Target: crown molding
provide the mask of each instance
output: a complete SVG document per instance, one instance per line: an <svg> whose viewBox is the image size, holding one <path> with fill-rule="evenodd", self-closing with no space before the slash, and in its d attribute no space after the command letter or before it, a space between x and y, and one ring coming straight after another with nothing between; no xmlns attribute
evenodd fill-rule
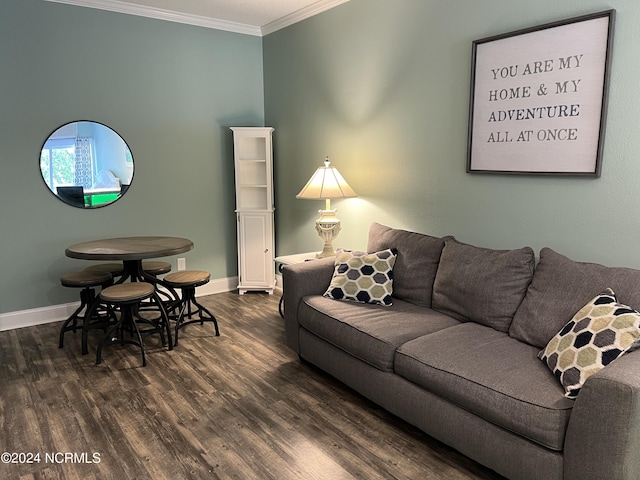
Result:
<svg viewBox="0 0 640 480"><path fill-rule="evenodd" d="M349 1L350 0L320 0L320 1L299 10L263 26L261 29L262 36L264 36L306 19L324 12Z"/></svg>
<svg viewBox="0 0 640 480"><path fill-rule="evenodd" d="M264 36L345 3L350 0L321 0L317 2L261 27L202 16L178 12L115 0L45 0L45 1L86 7L168 21L244 34L256 36Z"/></svg>
<svg viewBox="0 0 640 480"><path fill-rule="evenodd" d="M80 6L145 17L174 22L250 35L257 36L263 36L260 27L201 16L128 3L115 0L44 0L50 2L67 4L76 6Z"/></svg>

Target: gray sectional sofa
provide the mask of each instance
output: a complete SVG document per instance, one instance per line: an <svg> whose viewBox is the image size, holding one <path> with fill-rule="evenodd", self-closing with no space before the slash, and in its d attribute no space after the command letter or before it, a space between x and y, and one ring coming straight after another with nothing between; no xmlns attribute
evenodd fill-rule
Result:
<svg viewBox="0 0 640 480"><path fill-rule="evenodd" d="M491 250L461 243L450 237L442 238L391 228L375 223L370 227L368 249L371 253L390 248L397 254L393 271L392 305L388 306L332 299L324 296L335 274L335 257L286 266L283 271L283 288L286 343L304 360L314 364L389 411L482 464L511 479L572 479L640 479L640 352L630 350L587 379L575 399L570 398L548 364L539 358L540 352L589 301L610 287L619 301L636 309L640 308L640 271L576 262L548 248L542 249L536 266L534 252L528 247L516 250Z"/></svg>

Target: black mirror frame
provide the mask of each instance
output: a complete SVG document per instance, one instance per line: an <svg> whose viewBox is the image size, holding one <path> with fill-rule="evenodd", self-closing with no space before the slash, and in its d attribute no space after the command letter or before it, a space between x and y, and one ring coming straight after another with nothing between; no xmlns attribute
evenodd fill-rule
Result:
<svg viewBox="0 0 640 480"><path fill-rule="evenodd" d="M133 155L129 146L122 136L113 128L103 123L92 120L75 120L60 125L51 131L46 137L39 150L38 166L42 180L46 187L54 197L66 204L74 207L86 210L92 210L105 207L113 204L120 200L129 189L133 181L135 174L135 165L132 166L132 171L129 183L120 185L120 192L114 200L97 205L87 205L84 200L83 186L70 186L56 187L56 191L49 187L42 170L41 163L42 152L46 144L55 132L68 125L79 123L92 123L108 129L117 135L130 154L133 162Z"/></svg>

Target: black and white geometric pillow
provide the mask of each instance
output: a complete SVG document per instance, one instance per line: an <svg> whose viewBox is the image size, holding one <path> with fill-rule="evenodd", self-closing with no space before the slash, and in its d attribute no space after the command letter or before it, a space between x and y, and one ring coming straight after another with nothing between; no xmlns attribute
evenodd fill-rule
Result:
<svg viewBox="0 0 640 480"><path fill-rule="evenodd" d="M388 249L373 253L345 250L337 250L334 273L331 283L324 296L332 299L353 301L364 303L378 304L388 306L392 304L393 282L393 269L397 254L396 249Z"/></svg>
<svg viewBox="0 0 640 480"><path fill-rule="evenodd" d="M628 351L636 348L640 337L640 312L618 302L615 294L610 288L607 291L597 296L587 304L550 340L545 349L538 353L538 358L544 361L565 388L565 398L575 398L588 378Z"/></svg>

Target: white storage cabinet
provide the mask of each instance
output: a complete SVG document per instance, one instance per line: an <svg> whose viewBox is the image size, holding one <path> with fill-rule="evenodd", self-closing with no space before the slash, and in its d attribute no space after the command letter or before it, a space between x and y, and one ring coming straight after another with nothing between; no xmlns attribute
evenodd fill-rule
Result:
<svg viewBox="0 0 640 480"><path fill-rule="evenodd" d="M272 295L275 286L274 255L274 211L272 170L273 164L272 133L274 129L270 127L230 127L233 132L234 148L236 206L237 224L239 293L243 294L249 291L265 291Z"/></svg>

